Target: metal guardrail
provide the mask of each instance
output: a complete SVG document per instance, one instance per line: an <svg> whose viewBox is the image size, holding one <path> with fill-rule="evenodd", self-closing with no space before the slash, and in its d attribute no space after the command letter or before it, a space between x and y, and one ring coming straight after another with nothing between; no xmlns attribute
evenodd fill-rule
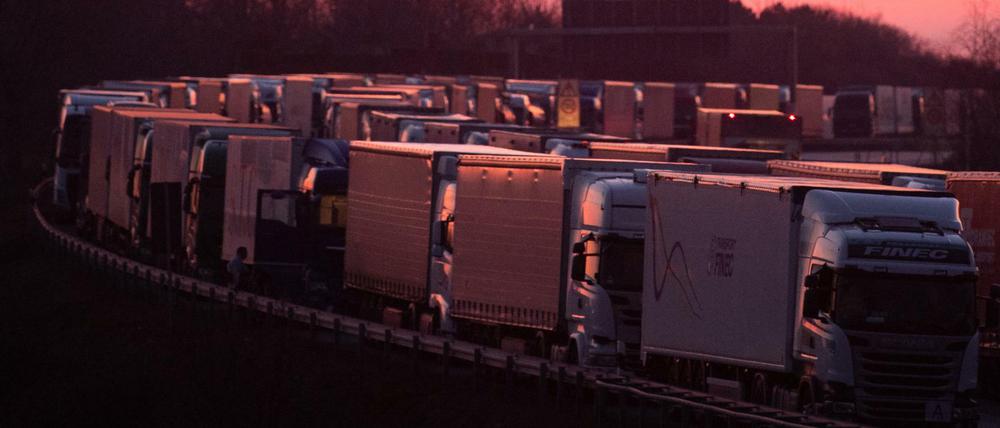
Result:
<svg viewBox="0 0 1000 428"><path fill-rule="evenodd" d="M832 420L729 399L621 374L613 370L589 368L535 357L516 354L477 344L392 327L335 313L319 310L256 294L237 290L192 278L141 263L99 247L58 229L47 221L36 203L33 209L36 218L48 238L65 251L82 258L93 266L132 277L137 282L199 297L235 308L239 307L299 323L305 326L332 331L335 335L348 334L359 338L359 344L377 342L413 351L440 355L446 366L449 360L459 360L472 364L477 373L481 366L506 371L508 381L514 375L537 377L540 385L555 382L558 395L564 386L593 389L594 393L595 416L599 426L605 413L617 409L621 419L634 400L641 419L650 406L659 409L660 422L674 421L683 426L711 426L716 421L732 426L799 428L808 427L858 427L858 424ZM616 396L617 407L609 408L608 395ZM48 181L35 188L35 196L44 185Z"/></svg>

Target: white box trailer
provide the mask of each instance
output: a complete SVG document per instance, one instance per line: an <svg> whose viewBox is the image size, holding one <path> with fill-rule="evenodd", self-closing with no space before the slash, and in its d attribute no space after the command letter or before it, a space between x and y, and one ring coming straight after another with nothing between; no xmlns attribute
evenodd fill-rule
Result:
<svg viewBox="0 0 1000 428"><path fill-rule="evenodd" d="M139 125L146 120L159 119L183 119L187 118L209 120L222 117L215 115L197 113L191 110L179 109L119 108L103 106L95 106L91 112L92 122L90 144L86 207L90 212L98 217L106 219L121 227L128 227L129 212L130 208L126 189L128 174L132 168L136 136Z"/></svg>
<svg viewBox="0 0 1000 428"><path fill-rule="evenodd" d="M896 134L903 135L913 134L915 130L915 126L913 112L913 88L907 87L895 87L895 101L896 107L895 111L896 123Z"/></svg>
<svg viewBox="0 0 1000 428"><path fill-rule="evenodd" d="M896 109L897 111L895 87L886 85L879 85L874 87L874 91L876 116L876 123L874 129L875 135L892 135L896 134Z"/></svg>
<svg viewBox="0 0 1000 428"><path fill-rule="evenodd" d="M468 153L503 155L516 155L520 152L487 146L474 146L451 144L425 144L352 141L350 149L349 188L349 201L346 225L345 286L365 292L420 304L427 304L433 241L432 233L440 205L439 184L448 171L448 164L453 168L459 154Z"/></svg>
<svg viewBox="0 0 1000 428"><path fill-rule="evenodd" d="M779 86L770 84L752 83L749 86L749 109L758 110L779 110L780 105L779 100Z"/></svg>
<svg viewBox="0 0 1000 428"><path fill-rule="evenodd" d="M791 113L795 114L802 123L802 136L808 138L822 138L825 134L825 129L828 122L826 112L831 109L834 97L830 97L829 101L826 101L823 92L823 87L816 85L800 85L795 86L795 104L794 109ZM830 133L832 137L832 127Z"/></svg>
<svg viewBox="0 0 1000 428"><path fill-rule="evenodd" d="M808 407L822 414L846 414L870 423L970 420L975 417L975 403L962 397L975 389L978 336L975 323L975 268L968 243L959 235L958 203L952 195L871 184L796 177L689 174L658 171L649 173L642 323L642 355L647 367L671 377L670 367L700 367L691 374L697 388L729 382L728 396L766 404L769 389L779 395L799 396L797 411Z"/></svg>
<svg viewBox="0 0 1000 428"><path fill-rule="evenodd" d="M582 207L582 200L575 197L573 190L577 177L586 172L615 173L619 176L631 178L638 168L676 168L684 170L705 170L701 165L597 159L577 159L548 156L517 156L461 155L459 160L453 247L454 260L452 274L453 316L478 322L549 331L555 330L566 322L564 308L567 290L571 240L570 231L578 222L582 212L594 207ZM614 203L625 204L625 196L613 201L600 209L610 211ZM618 226L634 221L635 217L617 217Z"/></svg>
<svg viewBox="0 0 1000 428"><path fill-rule="evenodd" d="M225 87L225 115L242 123L251 123L254 118L253 86L251 80L246 78L228 78Z"/></svg>
<svg viewBox="0 0 1000 428"><path fill-rule="evenodd" d="M291 137L268 137L233 135L228 138L227 152L223 243L222 254L224 261L233 259L238 248L244 247L248 250L246 263L255 264L256 227L258 210L258 198L261 190L296 190L303 161L304 140ZM288 224L295 225L295 198L289 196L284 204L275 203L268 206L266 210L269 219L282 219Z"/></svg>
<svg viewBox="0 0 1000 428"><path fill-rule="evenodd" d="M675 119L675 95L676 89L674 83L646 82L643 90L641 134L636 137L652 140L666 140L674 137Z"/></svg>
<svg viewBox="0 0 1000 428"><path fill-rule="evenodd" d="M603 81L603 99L602 103L603 117L603 125L601 130L603 134L629 138L636 138L636 99L635 84L631 82Z"/></svg>
<svg viewBox="0 0 1000 428"><path fill-rule="evenodd" d="M739 88L737 84L731 83L706 83L702 85L699 96L701 101L700 107L704 108L723 109L732 109L739 108L738 101Z"/></svg>

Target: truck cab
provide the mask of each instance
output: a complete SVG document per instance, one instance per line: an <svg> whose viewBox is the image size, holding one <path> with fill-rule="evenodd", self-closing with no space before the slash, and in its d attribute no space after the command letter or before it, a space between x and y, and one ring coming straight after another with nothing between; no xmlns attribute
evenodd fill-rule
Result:
<svg viewBox="0 0 1000 428"><path fill-rule="evenodd" d="M571 362L597 366L614 366L623 355L627 361L638 358L641 335L641 314L646 196L645 184L635 180L631 174L596 172L586 172L577 177L573 197L572 250L570 283L566 290L566 317L571 340L567 353Z"/></svg>
<svg viewBox="0 0 1000 428"><path fill-rule="evenodd" d="M833 110L833 125L835 138L868 138L875 134L875 99L872 93L868 91L843 91L836 94Z"/></svg>
<svg viewBox="0 0 1000 428"><path fill-rule="evenodd" d="M222 225L224 212L227 141L211 139L198 142L192 148L188 183L184 191L183 207L186 215L185 247L189 266L196 271L220 267L222 238Z"/></svg>
<svg viewBox="0 0 1000 428"><path fill-rule="evenodd" d="M814 190L806 195L802 209L800 275L802 311L795 341L796 359L815 381L812 392L817 397L811 410L853 414L865 421L902 423L967 421L976 414L971 395L977 384L977 353L978 339L975 304L977 270L969 244L958 235L962 227L957 215L957 202L952 198L919 198Z"/></svg>

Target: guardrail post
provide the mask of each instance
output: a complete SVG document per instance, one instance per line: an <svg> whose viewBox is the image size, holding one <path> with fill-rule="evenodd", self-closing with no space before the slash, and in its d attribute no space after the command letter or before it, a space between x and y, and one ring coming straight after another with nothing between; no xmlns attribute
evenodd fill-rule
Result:
<svg viewBox="0 0 1000 428"><path fill-rule="evenodd" d="M412 369L413 373L418 374L419 372L419 359L421 343L420 335L413 335L412 338Z"/></svg>
<svg viewBox="0 0 1000 428"><path fill-rule="evenodd" d="M574 405L576 414L579 415L582 409L582 403L584 391L584 377L583 372L577 370L575 377L575 382L574 395L575 405Z"/></svg>
<svg viewBox="0 0 1000 428"><path fill-rule="evenodd" d="M443 345L442 355L442 359L443 373L445 377L449 376L449 363L451 351L451 341L445 341Z"/></svg>
<svg viewBox="0 0 1000 428"><path fill-rule="evenodd" d="M358 352L359 360L362 365L364 364L364 349L367 333L367 325L363 323L358 326Z"/></svg>
<svg viewBox="0 0 1000 428"><path fill-rule="evenodd" d="M602 426L602 418L604 410L605 400L605 396L606 392L599 382L594 384L594 426L598 427Z"/></svg>
<svg viewBox="0 0 1000 428"><path fill-rule="evenodd" d="M387 328L384 332L384 339L382 350L382 357L383 363L388 360L388 354L392 343L393 335L392 330Z"/></svg>
<svg viewBox="0 0 1000 428"><path fill-rule="evenodd" d="M539 368L538 381L538 396L540 404L544 404L546 401L548 377L549 375L549 368L547 363L541 363Z"/></svg>
<svg viewBox="0 0 1000 428"><path fill-rule="evenodd" d="M555 398L557 408L561 406L561 402L563 398L564 391L566 379L566 369L564 366L560 366L558 370L556 388L556 400Z"/></svg>
<svg viewBox="0 0 1000 428"><path fill-rule="evenodd" d="M476 348L474 351L473 366L472 377L473 385L473 389L475 392L479 392L479 381L482 359L482 352L481 348Z"/></svg>
<svg viewBox="0 0 1000 428"><path fill-rule="evenodd" d="M513 355L507 355L506 358L505 382L506 388L506 393L508 397L512 396L514 373L515 365Z"/></svg>
<svg viewBox="0 0 1000 428"><path fill-rule="evenodd" d="M334 319L333 327L334 333L334 345L335 355L339 351L341 339L341 330L342 326L341 324L341 320L339 317Z"/></svg>

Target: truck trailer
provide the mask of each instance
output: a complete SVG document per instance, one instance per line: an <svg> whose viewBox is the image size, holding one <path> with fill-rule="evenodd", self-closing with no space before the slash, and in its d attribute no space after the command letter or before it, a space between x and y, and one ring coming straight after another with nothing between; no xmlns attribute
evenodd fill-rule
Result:
<svg viewBox="0 0 1000 428"><path fill-rule="evenodd" d="M703 146L637 143L610 143L592 142L587 145L589 157L597 159L615 159L654 162L676 162L709 165L713 172L756 174L768 174L768 161L786 157L783 152L772 150L746 149Z"/></svg>
<svg viewBox="0 0 1000 428"><path fill-rule="evenodd" d="M786 114L776 110L751 110L698 108L695 145L707 146L768 149L781 150L796 158L800 151L802 128L802 123L795 114Z"/></svg>
<svg viewBox="0 0 1000 428"><path fill-rule="evenodd" d="M221 223L224 185L224 180L216 174L202 183L201 175L208 167L213 172L224 172L225 160L225 141L231 135L259 135L282 136L295 135L298 131L271 125L235 123L214 124L180 121L159 121L154 124L155 140L150 177L150 220L149 237L155 253L177 257L182 266L197 266L198 248L209 250L216 255L203 254L201 260L219 260L216 247L221 247ZM216 234L210 239L220 241L217 245L197 246L198 242L209 238L206 233ZM202 220L211 223L219 222L217 234L213 227L198 228L198 223Z"/></svg>
<svg viewBox="0 0 1000 428"><path fill-rule="evenodd" d="M186 109L132 108L96 106L91 112L92 124L89 150L86 203L87 211L92 218L98 237L102 240L110 240L116 244L125 244L129 242L128 234L131 211L131 198L129 197L128 178L133 165L135 142L142 124L152 120L187 119L203 120L220 119L218 115L199 113Z"/></svg>
<svg viewBox="0 0 1000 428"><path fill-rule="evenodd" d="M536 355L561 357L570 362L594 366L614 366L628 357L637 358L640 314L641 268L646 192L643 184L635 179L635 170L646 168L671 168L688 171L707 171L703 165L544 156L461 155L459 159L452 241L453 257L450 280L453 305L452 316L458 320L458 334Z"/></svg>
<svg viewBox="0 0 1000 428"><path fill-rule="evenodd" d="M489 133L494 130L519 131L529 131L538 128L532 128L514 124L508 124L477 122L442 122L433 121L424 123L425 137L425 142L443 144L460 144L489 145Z"/></svg>
<svg viewBox="0 0 1000 428"><path fill-rule="evenodd" d="M555 131L535 128L527 130L516 131L506 130L493 130L489 132L489 145L504 148L536 153L547 153L560 146L571 145L586 141L591 142L599 141L604 142L623 142L635 141L621 137L583 132Z"/></svg>
<svg viewBox="0 0 1000 428"><path fill-rule="evenodd" d="M84 164L88 162L90 129L90 112L95 105L115 105L148 103L146 92L81 89L74 90L61 90L59 94L60 104L59 122L56 129L55 160L53 202L56 206L71 211L74 216L80 202L82 184L80 175L89 165Z"/></svg>
<svg viewBox="0 0 1000 428"><path fill-rule="evenodd" d="M425 123L430 121L445 123L480 123L480 119L460 114L438 114L372 111L370 115L371 131L371 140L380 141L423 142L426 134Z"/></svg>
<svg viewBox="0 0 1000 428"><path fill-rule="evenodd" d="M954 423L974 421L978 338L974 312L976 269L969 244L959 234L958 202L949 194L870 184L797 177L750 176L651 172L647 183L650 200L647 212L642 330L642 357L648 370L659 377L724 396L811 413L839 415L877 424Z"/></svg>
<svg viewBox="0 0 1000 428"><path fill-rule="evenodd" d="M806 177L907 187L914 187L918 183L924 188L944 191L945 180L948 176L948 171L897 164L846 162L803 161L797 160L773 160L768 162L769 173L776 176L789 176Z"/></svg>
<svg viewBox="0 0 1000 428"><path fill-rule="evenodd" d="M528 155L521 152L487 146L444 144L422 144L352 141L350 150L349 187L344 278L346 288L359 291L369 315L391 324L402 324L405 317L408 325L430 331L436 317L442 329L450 329L447 317L448 293L444 286L445 265L450 265L449 223L454 220L454 203L457 158L459 154Z"/></svg>

